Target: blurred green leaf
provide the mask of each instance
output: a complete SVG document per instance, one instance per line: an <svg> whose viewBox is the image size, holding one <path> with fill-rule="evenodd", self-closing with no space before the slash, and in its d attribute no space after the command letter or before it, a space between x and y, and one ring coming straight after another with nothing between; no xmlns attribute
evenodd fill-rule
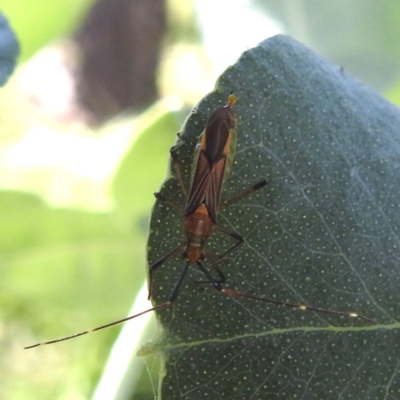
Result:
<svg viewBox="0 0 400 400"><path fill-rule="evenodd" d="M138 136L121 164L113 183L116 203L120 206L118 212L94 212L83 210L51 207L38 197L26 193L6 191L0 192L0 218L3 228L0 233L0 333L4 322L3 348L0 359L0 386L6 395L14 399L25 398L55 399L72 393L71 398L84 395L89 396L100 374L112 342L119 331L118 327L71 342L24 351L22 346L71 334L124 317L145 279L146 269L145 259L148 210L154 202L153 196L166 172L166 156L178 129L176 115L161 104L140 117L137 123ZM7 366L6 360L17 359L22 351L29 377L18 371L15 365ZM149 385L149 376L145 369L145 364L141 362L141 369L133 371L137 375L143 375L145 384L140 385L142 393L145 389L152 394L153 390ZM32 388L37 380L42 381L35 392ZM17 388L12 384L22 380L25 384ZM33 366L40 357L40 366ZM51 369L51 379L46 376Z"/></svg>
<svg viewBox="0 0 400 400"><path fill-rule="evenodd" d="M385 93L386 98L394 104L398 106L400 106L400 80L398 80L393 86L390 90Z"/></svg>
<svg viewBox="0 0 400 400"><path fill-rule="evenodd" d="M165 178L166 170L166 156L168 153L175 136L179 129L178 116L176 112L168 111L161 111L150 120L139 135L138 139L134 143L121 162L112 184L113 195L120 209L127 213L142 211L143 213L148 211L149 204L154 203L154 197L153 193L159 188L160 183Z"/></svg>
<svg viewBox="0 0 400 400"><path fill-rule="evenodd" d="M115 305L128 307L135 293L143 282L145 271L143 263L135 262L143 257L143 248L132 244L137 240L143 243L144 232L139 229L134 230L129 221L118 214L89 212L77 210L53 209L44 204L35 196L14 192L1 192L0 203L2 225L1 242L2 264L0 290L3 301L9 296L20 301L15 303L17 308L26 303L25 313L29 313L33 325L38 324L46 315L50 318L49 325L57 326L57 334L64 331L59 329L60 322L55 310L61 312L61 320L70 318L62 313L71 313L70 307L75 309L77 314L82 313L82 306L94 314L98 313L97 321L116 317ZM110 300L98 305L97 291L108 293ZM79 329L79 322L63 321L69 329ZM130 282L125 293L113 289ZM111 300L118 291L118 301ZM1 311L9 313L9 308ZM30 275L29 281L23 278ZM114 272L118 267L118 275ZM114 279L108 279L111 274Z"/></svg>
<svg viewBox="0 0 400 400"><path fill-rule="evenodd" d="M83 386L89 395L100 373L110 345L119 329L114 329L91 338L79 340L59 346L49 346L36 351L24 351L23 346L34 342L63 336L123 317L127 312L134 297L145 279L145 230L126 215L108 212L104 213L51 208L35 196L16 192L0 192L0 217L2 228L0 235L0 328L3 345L0 364L0 386L2 391L12 398L49 399L61 398L68 393L81 393ZM11 361L23 356L25 369L17 371ZM16 380L25 383L16 388L12 385ZM38 391L32 389L38 379Z"/></svg>
<svg viewBox="0 0 400 400"><path fill-rule="evenodd" d="M6 82L14 69L19 52L19 46L17 40L6 19L3 14L0 13L0 86L3 86Z"/></svg>
<svg viewBox="0 0 400 400"><path fill-rule="evenodd" d="M53 40L71 34L81 21L82 17L94 0L61 0L49 3L47 0L33 0L29 1L15 0L2 0L1 5L2 12L7 16L21 43L21 56L20 61L25 61L44 46Z"/></svg>
<svg viewBox="0 0 400 400"><path fill-rule="evenodd" d="M232 91L240 98L235 108L238 116L238 143L233 170L222 198L228 199L265 177L269 183L267 187L235 204L220 215L220 224L245 236L246 242L218 264L227 276L227 286L236 290L288 302L341 311L353 311L376 320L375 324L355 319L310 312L302 312L271 304L226 296L209 285L199 288L194 282L205 278L195 266L189 271L177 300L172 306L157 313L166 335L155 347L162 350L165 362L160 399L287 399L291 398L354 399L384 398L394 400L400 397L400 381L395 377L400 357L398 320L400 316L400 248L398 240L400 183L400 111L376 94L292 39L279 35L244 53L238 62L221 76L216 91L203 100L188 120L183 130L184 145L179 150L186 181L189 177L196 139L214 109L225 103L228 94ZM162 204L157 204L152 215L149 260L151 264L183 240L182 215ZM155 273L153 297L156 305L167 300L185 262L178 256L169 260ZM233 241L216 232L205 246L209 261L205 263L213 274L212 257L222 253ZM182 206L185 200L175 177L164 184L162 194Z"/></svg>
<svg viewBox="0 0 400 400"><path fill-rule="evenodd" d="M264 10L276 20L283 24L285 32L313 49L331 61L336 63L368 84L381 91L389 89L399 78L399 61L400 43L398 39L400 34L400 3L387 1L378 2L374 0L354 0L350 2L346 0L338 0L330 2L322 2L318 0L296 1L253 0L253 3Z"/></svg>

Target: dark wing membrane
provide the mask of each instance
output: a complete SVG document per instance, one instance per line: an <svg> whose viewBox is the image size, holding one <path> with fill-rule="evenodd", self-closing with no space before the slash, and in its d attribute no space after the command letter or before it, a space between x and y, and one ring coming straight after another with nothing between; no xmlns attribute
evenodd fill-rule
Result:
<svg viewBox="0 0 400 400"><path fill-rule="evenodd" d="M220 161L215 164L212 169L206 193L205 203L209 212L210 218L217 224L217 217L219 206L219 204L224 176L224 172L226 163L226 157L223 157Z"/></svg>
<svg viewBox="0 0 400 400"><path fill-rule="evenodd" d="M231 135L231 129L233 129L235 124L235 118L232 110L226 107L219 107L212 115L208 121L200 143L201 148L199 152L192 183L184 215L188 215L196 211L199 206L204 203L209 213L210 218L216 223L219 203L227 158L229 150Z"/></svg>
<svg viewBox="0 0 400 400"><path fill-rule="evenodd" d="M200 151L195 174L185 211L185 215L193 213L203 203L205 204L208 210L210 218L216 223L221 192L226 162L226 157L222 157L219 161L211 166L206 157L203 151Z"/></svg>
<svg viewBox="0 0 400 400"><path fill-rule="evenodd" d="M185 210L185 215L188 215L192 213L205 201L207 188L208 188L209 180L212 170L210 164L207 159L203 151L200 150L197 161L196 169L188 198L187 204Z"/></svg>
<svg viewBox="0 0 400 400"><path fill-rule="evenodd" d="M231 133L230 129L233 127L229 118L229 110L225 108L221 108L216 110L209 120L205 130L205 146L204 150L208 159L212 163L218 162L224 155L225 148L227 142L230 137Z"/></svg>

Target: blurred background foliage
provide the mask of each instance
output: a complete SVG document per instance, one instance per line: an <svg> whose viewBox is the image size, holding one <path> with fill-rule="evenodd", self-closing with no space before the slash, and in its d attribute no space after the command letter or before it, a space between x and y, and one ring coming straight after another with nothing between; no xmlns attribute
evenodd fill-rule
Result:
<svg viewBox="0 0 400 400"><path fill-rule="evenodd" d="M119 329L113 329L61 344L25 351L22 346L75 332L125 316L146 277L146 243L153 196L167 173L168 151L188 110L203 96L211 90L218 75L238 58L242 51L277 33L288 33L376 89L395 103L400 104L400 61L399 57L400 3L369 0L308 1L228 0L59 0L50 4L44 0L0 0L0 10L8 20L20 43L21 54L12 78L0 91L0 235L0 397L6 399L153 399L157 385L157 360L133 356L135 366L126 385L123 381L127 368L124 364L112 369L117 395L105 394L103 390L95 391L112 345ZM126 353L135 353L136 343L119 343ZM158 332L153 326L139 342L143 343ZM138 320L131 322L137 332L141 329Z"/></svg>

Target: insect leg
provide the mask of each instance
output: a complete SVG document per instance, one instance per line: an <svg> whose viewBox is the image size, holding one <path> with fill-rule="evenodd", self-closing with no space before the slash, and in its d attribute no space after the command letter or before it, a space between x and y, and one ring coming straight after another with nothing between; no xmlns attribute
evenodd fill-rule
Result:
<svg viewBox="0 0 400 400"><path fill-rule="evenodd" d="M200 270L201 270L208 280L199 282L197 283L212 283L215 288L220 291L224 290L223 289L222 285L226 280L225 276L219 268L216 268L216 271L219 276L219 280L214 279L207 269L204 266L201 262L202 261L198 261L197 264Z"/></svg>
<svg viewBox="0 0 400 400"><path fill-rule="evenodd" d="M172 304L176 299L178 295L180 286L181 286L190 264L186 262L186 264L180 275L168 300L168 301L134 315L103 325L95 328L71 335L57 339L39 343L25 347L25 349L28 349L64 341L68 340L91 333L100 330L119 324L138 317L144 314L154 311L160 310L166 308ZM160 259L157 266L162 265L160 264ZM180 247L178 247L173 250L175 251ZM163 257L165 262L166 257Z"/></svg>
<svg viewBox="0 0 400 400"><path fill-rule="evenodd" d="M172 304L170 300L168 301L156 306L134 315L104 325L88 330L61 338L48 341L34 344L29 346L24 347L24 349L29 349L41 346L60 342L72 339L81 336L100 330L119 324L138 317L142 315L147 313L165 308Z"/></svg>
<svg viewBox="0 0 400 400"><path fill-rule="evenodd" d="M153 275L154 271L160 267L162 265L171 257L177 253L178 251L182 249L186 242L184 242L174 248L158 260L151 265L150 264L149 271L149 277L148 284L149 282L148 292L149 290L148 299L152 298L151 297L152 289Z"/></svg>
<svg viewBox="0 0 400 400"><path fill-rule="evenodd" d="M315 312L347 317L356 318L370 322L375 323L375 321L369 318L360 315L354 312L348 312L332 310L312 307L307 306L303 304L298 304L281 301L276 300L268 298L240 292L233 290L222 288L221 292L227 295L236 297L240 297L249 299L283 306L295 309L302 311L311 311Z"/></svg>
<svg viewBox="0 0 400 400"><path fill-rule="evenodd" d="M234 297L239 297L246 298L251 300L260 301L271 304L279 305L302 311L310 311L346 317L356 318L372 323L377 323L371 319L353 312L348 312L325 309L306 306L306 305L292 303L281 301L276 300L265 297L254 295L233 290L229 289L223 287L221 282L215 280L202 264L200 261L197 264L199 268L209 280L213 285L213 287L222 293Z"/></svg>
<svg viewBox="0 0 400 400"><path fill-rule="evenodd" d="M236 232L233 232L219 225L215 225L215 229L222 233L223 233L233 238L237 242L226 251L222 254L218 256L218 260L222 258L239 246L244 242L244 237ZM263 180L252 186L246 190L225 203L221 207L221 209L227 208L229 206L237 202L243 198L260 189L267 185L268 182L265 180Z"/></svg>
<svg viewBox="0 0 400 400"><path fill-rule="evenodd" d="M219 267L215 266L216 265L211 264L215 270L218 275L219 279L215 279L204 281L195 281L195 284L202 284L218 282L218 283L222 284L226 282L226 278L224 274ZM204 273L203 269L200 268L203 273Z"/></svg>
<svg viewBox="0 0 400 400"><path fill-rule="evenodd" d="M183 212L183 208L175 203L167 199L164 195L159 192L157 192L153 194L158 200L171 207L176 209L181 212Z"/></svg>
<svg viewBox="0 0 400 400"><path fill-rule="evenodd" d="M179 183L184 194L187 199L188 194L183 178L181 170L180 164L175 153L176 149L180 147L184 142L179 133L178 132L178 136L181 141L182 142L178 142L178 144L174 146L170 149L170 155L176 172Z"/></svg>
<svg viewBox="0 0 400 400"><path fill-rule="evenodd" d="M219 225L215 225L214 229L231 237L238 242L233 245L227 250L225 252L218 256L218 261L224 257L244 242L244 237L238 233L229 230ZM221 209L225 208L237 202L243 198L260 189L267 185L268 182L266 180L262 180L238 195L237 195L227 202L222 205ZM210 283L212 282L206 281L205 280L197 283ZM226 281L220 282L222 283Z"/></svg>
<svg viewBox="0 0 400 400"><path fill-rule="evenodd" d="M265 179L261 181L252 186L223 204L220 208L220 210L222 210L237 202L243 198L246 197L252 193L262 188L268 184L268 183Z"/></svg>
<svg viewBox="0 0 400 400"><path fill-rule="evenodd" d="M233 250L244 242L244 237L239 234L235 232L232 232L223 227L219 226L220 225L215 225L215 229L222 233L223 233L231 237L236 240L238 241L230 247L230 248L220 255L216 256L218 261L220 260ZM221 279L217 280L213 279L212 281L197 281L194 283L198 284L201 284L217 282L223 283L227 280L226 279L224 275L220 269L216 266L213 266L220 278Z"/></svg>
<svg viewBox="0 0 400 400"><path fill-rule="evenodd" d="M229 236L235 240L238 241L222 254L218 256L218 259L221 259L237 247L241 245L244 241L244 237L241 235L235 232L230 231L222 226L216 225L215 228L216 230Z"/></svg>

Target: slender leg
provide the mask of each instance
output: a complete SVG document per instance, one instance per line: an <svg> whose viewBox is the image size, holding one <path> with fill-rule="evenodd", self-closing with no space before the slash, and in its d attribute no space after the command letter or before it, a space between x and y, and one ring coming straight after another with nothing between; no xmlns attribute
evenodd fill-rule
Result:
<svg viewBox="0 0 400 400"><path fill-rule="evenodd" d="M188 195L186 188L186 187L184 183L180 165L175 153L176 149L180 147L182 145L183 141L180 137L179 132L178 135L182 142L180 142L176 145L171 148L170 153L170 154L177 176L179 182L182 190L185 196L186 199Z"/></svg>
<svg viewBox="0 0 400 400"><path fill-rule="evenodd" d="M222 210L237 202L243 198L246 197L252 193L262 188L268 184L268 183L265 179L261 181L252 186L223 204L220 208L220 210Z"/></svg>
<svg viewBox="0 0 400 400"><path fill-rule="evenodd" d="M171 304L175 301L178 296L180 287L182 283L190 265L190 264L191 263L187 262L179 277L178 281L176 283L168 301Z"/></svg>
<svg viewBox="0 0 400 400"><path fill-rule="evenodd" d="M216 266L213 266L215 270L218 275L219 279L216 279L212 278L212 280L202 281L195 281L195 284L201 284L218 282L218 283L222 284L226 282L226 278L221 269ZM201 263L201 267L203 268L200 268L203 273L205 268ZM206 276L208 275L206 274L205 274Z"/></svg>
<svg viewBox="0 0 400 400"><path fill-rule="evenodd" d="M174 152L182 146L186 141L183 137L182 139L181 133L179 132L175 135L178 137L179 141L174 145L170 148L170 152Z"/></svg>
<svg viewBox="0 0 400 400"><path fill-rule="evenodd" d="M179 211L183 213L183 208L175 203L167 199L164 195L159 192L157 192L153 194L158 200Z"/></svg>
<svg viewBox="0 0 400 400"><path fill-rule="evenodd" d="M78 333L57 339L39 343L32 345L24 347L24 349L28 349L50 344L51 344L68 340L81 336L100 330L119 324L138 317L147 313L163 309L171 305L171 301L168 301L161 304L146 310L142 312L113 322L88 330Z"/></svg>
<svg viewBox="0 0 400 400"><path fill-rule="evenodd" d="M171 257L177 253L178 251L182 249L186 242L184 242L174 248L158 260L151 265L150 264L149 271L148 290L149 294L148 295L148 299L151 299L152 289L153 275L154 271L160 267L162 265Z"/></svg>
<svg viewBox="0 0 400 400"><path fill-rule="evenodd" d="M337 311L306 306L306 305L297 304L286 302L276 300L265 297L258 296L224 288L221 283L224 283L214 279L211 275L202 264L200 261L197 264L199 268L209 280L213 285L213 287L222 293L234 297L240 297L272 304L279 305L295 309L302 311L311 311L315 312L347 317L356 318L367 321L373 323L377 323L373 320L353 312L349 312Z"/></svg>
<svg viewBox="0 0 400 400"><path fill-rule="evenodd" d="M242 199L243 198L260 189L267 185L268 182L266 180L262 180L238 195L237 195L230 200L223 204L221 208L222 209L226 208ZM217 224L215 227L216 230L229 236L238 241L226 251L217 257L221 259L224 257L244 242L244 237L238 233L230 231L227 229Z"/></svg>
<svg viewBox="0 0 400 400"><path fill-rule="evenodd" d="M267 185L267 180L262 180L238 195L237 195L227 202L222 205L221 209L227 208L229 206L237 202L243 198L260 189ZM244 238L240 234L231 231L219 225L215 225L215 229L233 238L237 242L226 251L217 258L221 259L222 258L239 246L244 242ZM154 193L155 197L159 200L171 207L183 212L183 208L167 199L165 196L160 193ZM182 188L184 190L183 182L184 181L180 180ZM178 169L180 164L177 164Z"/></svg>
<svg viewBox="0 0 400 400"><path fill-rule="evenodd" d="M216 230L229 236L238 242L233 245L226 251L222 254L218 256L218 259L221 259L237 247L241 245L244 241L244 237L239 234L235 232L230 231L223 227L216 224L215 228Z"/></svg>
<svg viewBox="0 0 400 400"><path fill-rule="evenodd" d="M176 299L178 297L179 289L183 281L188 269L190 264L186 262L186 264L180 275L168 300L168 301L134 315L103 325L98 327L75 334L61 338L24 347L28 349L40 346L59 342L64 341L78 337L119 324L138 317L144 314L154 311L160 310L166 308L172 304Z"/></svg>
<svg viewBox="0 0 400 400"><path fill-rule="evenodd" d="M233 244L230 248L220 255L218 255L217 259L218 261L225 257L228 254L244 242L244 238L239 234L235 232L232 232L223 227L216 225L216 230L229 236L238 241L236 242L238 243ZM217 273L221 279L217 281L223 284L226 280L226 279L224 275L220 269L218 267L214 266L215 269ZM199 284L211 283L215 281L213 278L213 281L197 281L194 283Z"/></svg>
<svg viewBox="0 0 400 400"><path fill-rule="evenodd" d="M220 280L218 280L214 279L207 269L204 266L201 262L202 261L198 261L197 264L200 270L201 270L208 280L209 281L204 281L204 283L212 283L215 288L220 291L224 290L223 289L222 285L226 280L226 279L222 272L217 268L216 270L220 278Z"/></svg>
<svg viewBox="0 0 400 400"><path fill-rule="evenodd" d="M170 149L170 154L177 176L178 181L181 188L184 194L185 198L187 198L188 194L183 178L181 169L180 164L176 155L175 152L179 147L181 147L184 142L179 133L176 134L182 142L179 142ZM183 208L167 199L165 196L158 192L154 194L157 199L174 208L179 210L183 212Z"/></svg>
<svg viewBox="0 0 400 400"><path fill-rule="evenodd" d="M246 298L249 299L283 306L295 309L302 311L311 311L321 313L350 317L354 318L358 318L370 322L377 323L373 320L353 312L347 312L331 310L311 307L305 305L286 302L276 300L265 297L258 296L240 292L233 290L222 288L220 291L225 294L230 296Z"/></svg>
<svg viewBox="0 0 400 400"><path fill-rule="evenodd" d="M244 238L239 234L235 232L230 231L227 229L219 225L215 225L215 229L222 233L223 233L233 238L238 242L233 245L227 250L225 252L218 256L218 260L223 258L232 251L239 246L244 242ZM222 205L221 210L237 202L243 198L260 189L267 185L268 182L266 180L262 180L238 195L237 195L227 202ZM221 271L216 266L216 270L220 277L222 273L223 280L219 281L214 280L210 281L197 281L195 282L201 284L205 283L209 283L218 282L223 283L225 282L225 278Z"/></svg>

